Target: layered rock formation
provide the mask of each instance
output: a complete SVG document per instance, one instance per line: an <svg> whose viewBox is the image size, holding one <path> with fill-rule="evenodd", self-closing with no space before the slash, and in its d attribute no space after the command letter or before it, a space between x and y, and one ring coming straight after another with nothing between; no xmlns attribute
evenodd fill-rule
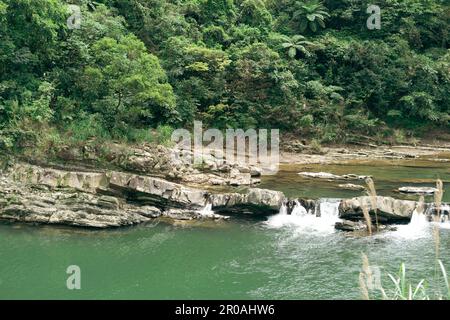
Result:
<svg viewBox="0 0 450 320"><path fill-rule="evenodd" d="M259 189L251 189L245 194L232 193L226 194L213 194L204 190L185 186L160 178L114 171L97 172L69 171L51 168L45 168L24 163L17 163L1 174L0 187L0 220L56 224L98 228L117 227L142 223L161 216L173 219L185 220L200 219L226 219L227 217L211 213L203 214L202 209L208 204L222 212L231 212L236 207L245 207L257 212L276 212L284 199L284 194L275 191Z"/></svg>
<svg viewBox="0 0 450 320"><path fill-rule="evenodd" d="M114 144L110 144L101 148L87 144L80 149L74 147L62 150L57 156L68 163L76 162L85 164L90 161L95 162L99 159L102 159L119 170L145 175L158 176L165 179L202 185L206 185L239 186L243 185L250 186L260 183L261 169L255 166L239 164L234 164L228 163L222 159L214 157L213 153L205 156L201 165L194 165L193 156L193 152L186 150L171 149L160 145L142 145L138 147L123 146Z"/></svg>
<svg viewBox="0 0 450 320"><path fill-rule="evenodd" d="M389 197L378 196L374 198L378 216L380 217L381 221L386 222L409 221L411 218L414 210L419 209L419 203L414 201L400 200ZM362 206L366 206L370 212L375 212L372 204L371 197L367 196L364 197L359 197L351 199L342 200L342 201L339 207L339 214L341 219L352 220L359 220L364 219Z"/></svg>

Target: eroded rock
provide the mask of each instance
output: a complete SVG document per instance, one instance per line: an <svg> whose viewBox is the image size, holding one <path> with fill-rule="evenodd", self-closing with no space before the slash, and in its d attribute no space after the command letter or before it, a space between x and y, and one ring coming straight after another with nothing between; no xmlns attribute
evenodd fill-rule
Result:
<svg viewBox="0 0 450 320"><path fill-rule="evenodd" d="M252 207L255 211L278 210L285 196L280 192L253 188L245 194L234 193L213 195L205 190L188 187L160 178L120 172L74 172L25 164L17 164L0 177L0 220L54 224L99 228L118 227L143 223L162 216L179 220L199 219L226 220L226 216L218 215L211 211L202 210L209 201L213 207L219 207L226 211L241 206Z"/></svg>
<svg viewBox="0 0 450 320"><path fill-rule="evenodd" d="M388 197L378 196L374 198L378 215L383 218L388 222L402 221L408 221L410 220L415 209L419 209L418 202L406 200L401 200ZM339 217L343 219L355 220L356 219L363 219L363 212L362 207L366 205L370 212L375 212L371 202L371 197L366 196L364 197L360 197L342 200L339 207Z"/></svg>

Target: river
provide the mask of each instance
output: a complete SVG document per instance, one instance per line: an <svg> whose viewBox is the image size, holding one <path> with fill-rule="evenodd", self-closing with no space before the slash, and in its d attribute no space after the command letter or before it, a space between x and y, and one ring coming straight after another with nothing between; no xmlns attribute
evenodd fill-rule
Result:
<svg viewBox="0 0 450 320"><path fill-rule="evenodd" d="M323 198L323 218L274 216L263 218L233 216L230 221L199 223L182 223L175 225L159 221L146 225L122 229L96 231L63 227L0 224L0 299L311 299L361 299L358 279L362 263L361 254L366 253L372 266L380 270L382 284L386 288L391 287L387 273L397 274L400 263L405 262L408 276L415 285L423 278L438 280L428 282L429 292L437 291L435 283L443 283L436 274L435 252L431 225L411 226L399 226L398 231L387 232L371 237L357 237L333 230L335 201L330 199L358 196L360 191L341 190L335 183L301 178L297 173L301 171L366 174L373 176L380 195L417 199L417 196L403 196L393 191L402 185L432 186L435 178L443 179L446 190L444 201L450 201L450 167L449 163L420 160L402 161L350 162L339 165L322 165L282 166L278 175L263 178L261 187L279 190L291 197ZM81 269L81 290L68 290L66 286L66 267L77 264ZM442 227L440 231L440 258L450 270L450 229Z"/></svg>

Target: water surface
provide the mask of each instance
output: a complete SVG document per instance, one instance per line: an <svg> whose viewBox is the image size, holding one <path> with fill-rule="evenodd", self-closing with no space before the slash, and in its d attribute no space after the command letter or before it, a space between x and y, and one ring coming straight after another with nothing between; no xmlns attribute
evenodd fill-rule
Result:
<svg viewBox="0 0 450 320"><path fill-rule="evenodd" d="M161 222L131 228L97 231L61 227L0 224L0 299L273 299L360 299L358 276L361 269L361 253L366 253L372 265L380 268L384 286L389 287L388 273L396 273L401 262L405 262L412 282L416 283L423 278L431 279L435 277L435 253L431 225L416 229L403 226L399 231L386 233L371 237L351 237L334 229L330 218L330 223L277 216L264 219L240 218L234 217L230 222L169 225ZM320 166L284 166L278 176L264 178L261 186L284 191L290 196L335 198L357 196L359 192L338 190L335 182L318 182L301 178L296 173L300 171L322 171L340 174L352 173L373 175L380 194L399 196L393 190L401 186L413 184L433 185L433 180L438 177L446 181L450 180L448 164L429 162L402 162L352 163L344 165ZM80 265L82 275L81 290L70 291L66 287L66 268L70 265ZM450 270L450 229L440 229L440 257ZM447 182L445 199L449 200L450 191ZM431 281L429 291L436 290Z"/></svg>

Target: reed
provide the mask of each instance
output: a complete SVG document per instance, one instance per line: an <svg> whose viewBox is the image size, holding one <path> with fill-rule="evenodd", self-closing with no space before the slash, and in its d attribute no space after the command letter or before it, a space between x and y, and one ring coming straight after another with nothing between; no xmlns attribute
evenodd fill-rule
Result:
<svg viewBox="0 0 450 320"><path fill-rule="evenodd" d="M359 275L359 283L362 296L363 300L370 300L369 291L367 283L369 283L369 280L371 280L371 275L369 262L368 258L366 254L362 253L362 270Z"/></svg>
<svg viewBox="0 0 450 320"><path fill-rule="evenodd" d="M379 230L379 226L377 212L377 194L374 182L372 178L369 177L365 180L367 187L366 189L371 203L371 208L374 212L375 214L375 218L377 232Z"/></svg>
<svg viewBox="0 0 450 320"><path fill-rule="evenodd" d="M425 214L425 200L424 195L420 195L418 203L416 209L417 212L421 214Z"/></svg>
<svg viewBox="0 0 450 320"><path fill-rule="evenodd" d="M364 273L362 272L360 272L359 277L359 282L361 294L363 300L370 300L368 288L366 283L366 279Z"/></svg>
<svg viewBox="0 0 450 320"><path fill-rule="evenodd" d="M441 209L443 195L444 191L443 188L443 184L442 180L438 179L436 182L436 191L434 195L434 200L436 209L438 214L440 213L440 209Z"/></svg>
<svg viewBox="0 0 450 320"><path fill-rule="evenodd" d="M439 269L446 288L446 294L439 293L430 297L426 291L426 281L423 279L413 286L407 279L406 267L404 263L401 264L398 275L394 276L390 274L387 274L393 285L393 289L386 292L381 285L378 289L380 290L383 299L390 300L427 300L434 299L441 300L446 299L450 300L450 286L447 272L442 262L439 258L440 240L440 228L438 222L440 222L440 215L444 190L442 180L437 180L436 185L436 191L434 197L434 202L436 213L433 217L433 239L435 244L436 260L436 268L435 279L437 284L438 270ZM362 257L362 270L359 275L359 283L362 296L365 300L370 300L370 293L368 283L372 283L373 277L369 263L368 257L363 252ZM366 180L367 189L370 199L372 209L375 209L375 215L377 210L376 201L376 190L373 182L370 178ZM372 231L372 223L367 204L362 204L363 212L370 235ZM424 197L420 196L416 211L424 213L425 205ZM378 220L376 216L378 226Z"/></svg>
<svg viewBox="0 0 450 320"><path fill-rule="evenodd" d="M366 203L363 203L362 205L362 209L363 213L366 223L369 235L372 235L372 223L369 211L369 209Z"/></svg>
<svg viewBox="0 0 450 320"><path fill-rule="evenodd" d="M443 187L443 183L439 178L436 182L436 191L434 195L434 202L436 213L433 217L434 224L432 228L433 238L435 247L435 251L436 261L439 261L440 253L440 228L439 224L440 220L440 215L443 195L444 191ZM438 269L438 265L436 262L435 271L435 277L437 277Z"/></svg>

